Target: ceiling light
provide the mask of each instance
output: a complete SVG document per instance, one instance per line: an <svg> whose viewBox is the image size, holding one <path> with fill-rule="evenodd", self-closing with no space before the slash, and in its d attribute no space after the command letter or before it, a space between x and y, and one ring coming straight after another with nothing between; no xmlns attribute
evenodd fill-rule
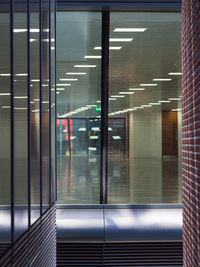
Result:
<svg viewBox="0 0 200 267"><path fill-rule="evenodd" d="M51 50L55 50L55 47L51 47Z"/></svg>
<svg viewBox="0 0 200 267"><path fill-rule="evenodd" d="M161 103L148 103L151 105L161 105Z"/></svg>
<svg viewBox="0 0 200 267"><path fill-rule="evenodd" d="M3 76L7 77L5 76L11 76L11 74L9 73L3 73L1 74L0 75L1 76L5 77Z"/></svg>
<svg viewBox="0 0 200 267"><path fill-rule="evenodd" d="M121 46L110 46L109 49L112 50L119 50L123 47ZM103 48L101 47L94 47L94 50L100 50Z"/></svg>
<svg viewBox="0 0 200 267"><path fill-rule="evenodd" d="M90 139L98 139L98 136L90 136Z"/></svg>
<svg viewBox="0 0 200 267"><path fill-rule="evenodd" d="M35 104L35 102L34 101L30 101L31 104Z"/></svg>
<svg viewBox="0 0 200 267"><path fill-rule="evenodd" d="M56 94L60 94L60 92L56 92Z"/></svg>
<svg viewBox="0 0 200 267"><path fill-rule="evenodd" d="M17 33L26 32L28 30L26 29L13 29L13 32Z"/></svg>
<svg viewBox="0 0 200 267"><path fill-rule="evenodd" d="M9 106L2 106L3 109L7 109L11 107Z"/></svg>
<svg viewBox="0 0 200 267"><path fill-rule="evenodd" d="M140 84L140 86L157 86L159 84Z"/></svg>
<svg viewBox="0 0 200 267"><path fill-rule="evenodd" d="M146 89L144 88L129 88L129 90L134 91L132 90L138 91L142 91Z"/></svg>
<svg viewBox="0 0 200 267"><path fill-rule="evenodd" d="M111 98L113 97L114 98L124 98L126 96L122 95L112 95Z"/></svg>
<svg viewBox="0 0 200 267"><path fill-rule="evenodd" d="M18 110L27 110L29 108L24 107L24 108L17 107L13 109Z"/></svg>
<svg viewBox="0 0 200 267"><path fill-rule="evenodd" d="M58 86L70 86L72 85L67 83L65 84L55 84Z"/></svg>
<svg viewBox="0 0 200 267"><path fill-rule="evenodd" d="M112 139L117 140L121 139L121 137L119 136L112 136Z"/></svg>
<svg viewBox="0 0 200 267"><path fill-rule="evenodd" d="M30 39L30 43L31 42L37 41L37 39Z"/></svg>
<svg viewBox="0 0 200 267"><path fill-rule="evenodd" d="M31 79L31 82L39 82L41 80L37 79Z"/></svg>
<svg viewBox="0 0 200 267"><path fill-rule="evenodd" d="M31 112L39 112L41 110L38 109L34 109L36 110L31 110Z"/></svg>
<svg viewBox="0 0 200 267"><path fill-rule="evenodd" d="M40 99L32 99L35 101L40 101Z"/></svg>
<svg viewBox="0 0 200 267"><path fill-rule="evenodd" d="M168 75L182 75L182 73L180 72L172 72L168 73Z"/></svg>
<svg viewBox="0 0 200 267"><path fill-rule="evenodd" d="M101 101L99 100L95 101L98 103L101 103Z"/></svg>
<svg viewBox="0 0 200 267"><path fill-rule="evenodd" d="M43 104L49 104L49 101L42 101Z"/></svg>
<svg viewBox="0 0 200 267"><path fill-rule="evenodd" d="M88 107L96 107L98 105L85 105Z"/></svg>
<svg viewBox="0 0 200 267"><path fill-rule="evenodd" d="M143 109L145 107L135 107L135 109Z"/></svg>
<svg viewBox="0 0 200 267"><path fill-rule="evenodd" d="M110 98L108 99L110 100L116 100L116 98L112 98L114 97Z"/></svg>
<svg viewBox="0 0 200 267"><path fill-rule="evenodd" d="M26 73L17 73L19 74L15 74L15 76L28 76L28 74Z"/></svg>
<svg viewBox="0 0 200 267"><path fill-rule="evenodd" d="M58 88L55 90L60 91L64 91L66 89L64 88Z"/></svg>
<svg viewBox="0 0 200 267"><path fill-rule="evenodd" d="M168 98L168 100L174 101L178 101L182 99L180 98Z"/></svg>
<svg viewBox="0 0 200 267"><path fill-rule="evenodd" d="M10 93L0 93L0 96L10 96L12 94Z"/></svg>
<svg viewBox="0 0 200 267"><path fill-rule="evenodd" d="M61 78L58 80L63 81L77 81L79 79L75 78Z"/></svg>
<svg viewBox="0 0 200 267"><path fill-rule="evenodd" d="M143 32L147 30L147 28L116 28L112 31L117 32Z"/></svg>
<svg viewBox="0 0 200 267"><path fill-rule="evenodd" d="M86 58L87 60L87 58L91 59L95 58L93 59L100 59L102 57L99 55L88 55L83 57Z"/></svg>
<svg viewBox="0 0 200 267"><path fill-rule="evenodd" d="M134 92L130 92L124 91L126 92L121 91L123 92L119 92L119 94L122 94L127 95L125 94L129 95L134 94Z"/></svg>
<svg viewBox="0 0 200 267"><path fill-rule="evenodd" d="M153 106L149 104L147 105L140 105L143 107L151 107Z"/></svg>
<svg viewBox="0 0 200 267"><path fill-rule="evenodd" d="M162 100L157 102L162 103L168 103L172 101L167 100Z"/></svg>
<svg viewBox="0 0 200 267"><path fill-rule="evenodd" d="M84 72L67 72L66 75L86 75L88 73Z"/></svg>
<svg viewBox="0 0 200 267"><path fill-rule="evenodd" d="M157 79L153 79L153 81L171 81L173 79L167 78L155 78Z"/></svg>
<svg viewBox="0 0 200 267"><path fill-rule="evenodd" d="M96 67L96 65L74 65L75 68L92 68Z"/></svg>
<svg viewBox="0 0 200 267"><path fill-rule="evenodd" d="M39 33L40 31L40 29L30 29L30 32L33 33Z"/></svg>
<svg viewBox="0 0 200 267"><path fill-rule="evenodd" d="M79 128L78 131L86 131L86 128Z"/></svg>
<svg viewBox="0 0 200 267"><path fill-rule="evenodd" d="M96 131L100 131L100 128L98 127L92 127L91 130Z"/></svg>
<svg viewBox="0 0 200 267"><path fill-rule="evenodd" d="M109 41L112 42L129 42L133 40L133 38L110 38Z"/></svg>
<svg viewBox="0 0 200 267"><path fill-rule="evenodd" d="M171 111L181 111L183 109L180 108L176 108L178 109L171 109Z"/></svg>

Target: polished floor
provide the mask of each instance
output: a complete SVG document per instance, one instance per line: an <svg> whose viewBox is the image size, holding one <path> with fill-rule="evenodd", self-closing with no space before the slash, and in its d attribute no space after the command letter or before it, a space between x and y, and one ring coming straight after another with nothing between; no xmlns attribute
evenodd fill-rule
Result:
<svg viewBox="0 0 200 267"><path fill-rule="evenodd" d="M181 203L181 166L177 157L163 157L162 160L149 158L132 159L128 159L123 154L116 156L110 155L108 158L108 204L139 204L174 203ZM57 179L58 204L98 204L100 195L100 156L89 156L84 155L80 156L63 156L65 155L58 157L58 181Z"/></svg>

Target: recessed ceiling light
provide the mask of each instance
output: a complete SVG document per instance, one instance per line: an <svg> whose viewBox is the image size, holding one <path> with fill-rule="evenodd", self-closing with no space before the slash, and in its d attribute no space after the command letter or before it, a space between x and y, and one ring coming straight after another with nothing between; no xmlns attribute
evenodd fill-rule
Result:
<svg viewBox="0 0 200 267"><path fill-rule="evenodd" d="M90 104L92 105L89 104L85 106L90 107L96 107L97 105Z"/></svg>
<svg viewBox="0 0 200 267"><path fill-rule="evenodd" d="M67 83L65 84L55 84L58 86L70 86L72 85Z"/></svg>
<svg viewBox="0 0 200 267"><path fill-rule="evenodd" d="M86 75L88 73L84 72L67 72L66 75Z"/></svg>
<svg viewBox="0 0 200 267"><path fill-rule="evenodd" d="M63 81L77 81L79 79L75 78L61 78L58 80Z"/></svg>
<svg viewBox="0 0 200 267"><path fill-rule="evenodd" d="M129 88L129 90L134 91L132 90L138 91L142 91L146 89L144 88Z"/></svg>
<svg viewBox="0 0 200 267"><path fill-rule="evenodd" d="M55 50L55 47L51 47L51 50Z"/></svg>
<svg viewBox="0 0 200 267"><path fill-rule="evenodd" d="M11 74L9 73L3 73L1 74L0 75L1 76L5 77L3 76L7 77L5 76L11 76Z"/></svg>
<svg viewBox="0 0 200 267"><path fill-rule="evenodd" d="M161 103L148 103L151 105L161 105Z"/></svg>
<svg viewBox="0 0 200 267"><path fill-rule="evenodd" d="M93 59L100 59L102 57L99 55L87 55L83 57L86 58L87 60L87 58L91 59L95 58Z"/></svg>
<svg viewBox="0 0 200 267"><path fill-rule="evenodd" d="M24 108L17 107L13 109L18 110L27 110L29 108L24 107Z"/></svg>
<svg viewBox="0 0 200 267"><path fill-rule="evenodd" d="M29 32L34 33L39 33L40 31L40 29L33 28L29 30L31 31Z"/></svg>
<svg viewBox="0 0 200 267"><path fill-rule="evenodd" d="M9 106L2 106L3 109L7 109L11 107Z"/></svg>
<svg viewBox="0 0 200 267"><path fill-rule="evenodd" d="M60 94L60 92L56 92L56 94Z"/></svg>
<svg viewBox="0 0 200 267"><path fill-rule="evenodd" d="M31 82L39 82L41 80L37 79L31 79Z"/></svg>
<svg viewBox="0 0 200 267"><path fill-rule="evenodd" d="M159 84L140 84L140 86L157 86Z"/></svg>
<svg viewBox="0 0 200 267"><path fill-rule="evenodd" d="M116 28L112 31L117 32L143 32L147 30L147 28Z"/></svg>
<svg viewBox="0 0 200 267"><path fill-rule="evenodd" d="M119 94L123 94L125 95L128 94L126 95L134 94L134 92L130 92L124 91L125 92L121 91L123 92L119 92Z"/></svg>
<svg viewBox="0 0 200 267"><path fill-rule="evenodd" d="M171 111L181 111L183 109L180 108L176 108L178 109L171 109Z"/></svg>
<svg viewBox="0 0 200 267"><path fill-rule="evenodd" d="M64 91L66 89L64 88L58 88L55 90L60 91Z"/></svg>
<svg viewBox="0 0 200 267"><path fill-rule="evenodd" d="M15 74L15 76L28 76L28 74L26 73L17 73L19 74Z"/></svg>
<svg viewBox="0 0 200 267"><path fill-rule="evenodd" d="M112 42L130 42L134 39L132 38L110 38L109 41Z"/></svg>
<svg viewBox="0 0 200 267"><path fill-rule="evenodd" d="M0 96L10 96L12 94L10 93L0 93Z"/></svg>
<svg viewBox="0 0 200 267"><path fill-rule="evenodd" d="M122 95L112 95L111 98L113 97L114 98L124 98L126 96Z"/></svg>
<svg viewBox="0 0 200 267"><path fill-rule="evenodd" d="M173 79L167 78L155 78L157 79L153 79L153 81L171 81Z"/></svg>
<svg viewBox="0 0 200 267"><path fill-rule="evenodd" d="M98 103L101 103L101 101L99 100L95 101Z"/></svg>
<svg viewBox="0 0 200 267"><path fill-rule="evenodd" d="M109 100L112 100L110 101L115 100L117 99L112 97L112 99L110 96Z"/></svg>
<svg viewBox="0 0 200 267"><path fill-rule="evenodd" d="M37 41L37 39L30 39L30 43L31 42Z"/></svg>
<svg viewBox="0 0 200 267"><path fill-rule="evenodd" d="M92 68L96 67L96 65L74 65L75 68Z"/></svg>
<svg viewBox="0 0 200 267"><path fill-rule="evenodd" d="M172 101L167 100L162 100L157 102L162 103L168 103Z"/></svg>
<svg viewBox="0 0 200 267"><path fill-rule="evenodd" d="M40 101L40 99L32 99L35 101Z"/></svg>
<svg viewBox="0 0 200 267"><path fill-rule="evenodd" d="M26 29L13 29L13 32L17 33L26 32L28 30Z"/></svg>
<svg viewBox="0 0 200 267"><path fill-rule="evenodd" d="M182 99L180 98L168 98L168 100L174 101L178 101Z"/></svg>
<svg viewBox="0 0 200 267"><path fill-rule="evenodd" d="M110 46L109 49L112 50L119 50L123 47L121 46ZM100 50L103 48L101 47L94 47L94 50Z"/></svg>
<svg viewBox="0 0 200 267"><path fill-rule="evenodd" d="M182 75L182 73L180 72L172 72L168 73L168 75Z"/></svg>
<svg viewBox="0 0 200 267"><path fill-rule="evenodd" d="M146 104L148 105L140 105L143 107L152 107L152 105L150 104Z"/></svg>

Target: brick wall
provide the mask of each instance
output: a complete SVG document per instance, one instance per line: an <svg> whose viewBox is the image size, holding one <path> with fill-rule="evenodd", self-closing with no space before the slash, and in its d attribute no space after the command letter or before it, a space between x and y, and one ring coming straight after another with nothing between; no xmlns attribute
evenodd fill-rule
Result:
<svg viewBox="0 0 200 267"><path fill-rule="evenodd" d="M41 217L31 226L29 230L24 233L19 239L4 255L0 260L0 266L3 267L15 267L13 266L20 267L25 266L30 267L28 266L43 267L52 267L56 266L56 209L54 205Z"/></svg>
<svg viewBox="0 0 200 267"><path fill-rule="evenodd" d="M182 171L183 179L183 239L184 261L184 266L191 267L196 267L200 266L200 0L183 0L182 13L182 67L183 71L182 92L182 103L183 107L182 112L182 143L183 167Z"/></svg>

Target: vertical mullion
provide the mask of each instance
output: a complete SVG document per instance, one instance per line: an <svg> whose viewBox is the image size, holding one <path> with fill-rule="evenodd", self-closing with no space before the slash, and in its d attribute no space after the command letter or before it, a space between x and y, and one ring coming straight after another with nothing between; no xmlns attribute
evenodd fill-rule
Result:
<svg viewBox="0 0 200 267"><path fill-rule="evenodd" d="M108 11L102 11L102 51L101 74L101 179L100 184L101 182L100 191L100 204L106 204L107 202L107 171L108 139L108 100L109 78L109 36L110 12Z"/></svg>
<svg viewBox="0 0 200 267"><path fill-rule="evenodd" d="M39 87L40 93L39 92L40 98L40 216L42 216L42 155L43 151L42 146L42 0L40 0L39 5L40 5L39 10L39 61L40 67L39 65L40 77L40 83Z"/></svg>
<svg viewBox="0 0 200 267"><path fill-rule="evenodd" d="M56 1L54 1L54 44L55 50L54 50L55 55L54 56L55 60L54 64L55 72L54 76L55 75L54 81L55 85L54 84L55 92L54 90L55 96L55 182L55 197L54 201L58 200L57 199L57 104L56 97L57 99L56 88Z"/></svg>
<svg viewBox="0 0 200 267"><path fill-rule="evenodd" d="M51 119L52 121L51 112L51 0L48 0L49 10L48 8L49 12L48 11L49 15L49 204L51 207L51 197L52 175L52 171L51 173L52 168L51 163L52 165L51 154L52 156L51 139Z"/></svg>
<svg viewBox="0 0 200 267"><path fill-rule="evenodd" d="M14 42L13 38L14 20L14 0L10 0L10 94L11 92L10 101L10 107L11 105L10 112L10 150L11 156L10 154L11 166L11 190L10 194L11 208L11 242L13 245L14 241L14 230L15 226L14 217L14 166L14 117Z"/></svg>
<svg viewBox="0 0 200 267"><path fill-rule="evenodd" d="M27 75L28 73L27 80L27 91L28 101L28 115L27 113L28 119L28 133L27 131L28 137L28 226L30 229L31 221L31 181L30 162L31 158L30 160L31 155L30 150L30 128L30 111L31 113L30 106L30 0L27 0Z"/></svg>

